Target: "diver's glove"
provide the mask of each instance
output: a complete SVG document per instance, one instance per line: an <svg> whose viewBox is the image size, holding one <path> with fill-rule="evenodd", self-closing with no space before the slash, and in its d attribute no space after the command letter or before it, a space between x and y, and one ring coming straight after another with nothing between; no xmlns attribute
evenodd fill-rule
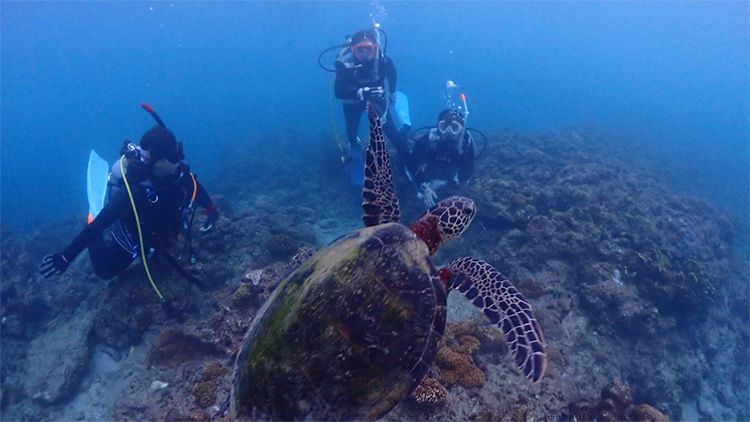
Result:
<svg viewBox="0 0 750 422"><path fill-rule="evenodd" d="M384 91L382 86L378 86L374 87L367 87L359 88L357 92L357 97L362 101L367 101L372 100L379 99L383 97Z"/></svg>
<svg viewBox="0 0 750 422"><path fill-rule="evenodd" d="M39 268L41 273L45 278L49 278L54 275L64 273L67 269L69 265L68 259L61 253L56 253L45 256Z"/></svg>
<svg viewBox="0 0 750 422"><path fill-rule="evenodd" d="M418 198L422 200L429 208L435 205L437 199L437 195L433 188L429 185L431 184L425 182L420 185L422 192L417 194Z"/></svg>
<svg viewBox="0 0 750 422"><path fill-rule="evenodd" d="M215 223L218 219L218 212L215 205L213 205L203 211L205 215L206 213L206 217L204 221L203 226L198 230L203 233L210 231L213 228Z"/></svg>

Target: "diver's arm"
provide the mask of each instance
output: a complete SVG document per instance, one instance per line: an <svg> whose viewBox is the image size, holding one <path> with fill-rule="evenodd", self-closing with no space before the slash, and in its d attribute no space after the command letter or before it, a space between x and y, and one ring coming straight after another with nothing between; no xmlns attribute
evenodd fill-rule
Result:
<svg viewBox="0 0 750 422"><path fill-rule="evenodd" d="M437 195L434 190L430 185L425 169L428 164L429 146L429 136L427 135L419 139L415 144L412 154L413 159L411 161L414 168L411 175L411 180L414 185L419 200L424 202L425 206L430 207L434 205L437 198Z"/></svg>
<svg viewBox="0 0 750 422"><path fill-rule="evenodd" d="M199 205L205 210L214 209L216 208L213 203L209 195L206 190L201 183L196 181L197 190L196 195L195 202Z"/></svg>
<svg viewBox="0 0 750 422"><path fill-rule="evenodd" d="M212 229L215 223L218 219L218 212L209 195L205 189L200 183L196 181L196 185L197 189L195 201L204 209L203 211L206 216L202 227L199 231L206 232Z"/></svg>
<svg viewBox="0 0 750 422"><path fill-rule="evenodd" d="M409 161L408 162L409 166L408 168L413 177L418 173L419 168L423 165L426 155L428 148L428 142L425 137L421 137L415 141L414 145L411 152Z"/></svg>
<svg viewBox="0 0 750 422"><path fill-rule="evenodd" d="M474 143L467 140L467 146L463 153L460 157L459 162L459 166L457 170L458 178L460 184L465 184L471 176L473 174L475 162L475 147Z"/></svg>
<svg viewBox="0 0 750 422"><path fill-rule="evenodd" d="M71 243L62 253L69 263L71 262L99 236L105 229L113 224L119 217L119 213L111 206L105 206L100 212L95 219L82 230Z"/></svg>
<svg viewBox="0 0 750 422"><path fill-rule="evenodd" d="M385 70L385 78L388 79L389 94L395 94L397 87L397 74L395 66L391 58L387 56L384 56L383 62Z"/></svg>
<svg viewBox="0 0 750 422"><path fill-rule="evenodd" d="M124 217L129 210L132 219L132 209L129 200L124 192L111 192L109 201L100 212L95 219L82 230L65 250L61 252L45 256L39 268L42 275L47 278L57 274L61 274L66 271L69 265L82 251L88 247L100 236L103 231L119 219Z"/></svg>
<svg viewBox="0 0 750 422"><path fill-rule="evenodd" d="M96 240L97 236L101 236L101 231L118 219L117 215L112 208L105 206L96 218L88 225L84 228L68 247L63 252L46 255L39 267L40 272L45 278L49 278L55 275L64 273L67 269L69 265L82 251Z"/></svg>
<svg viewBox="0 0 750 422"><path fill-rule="evenodd" d="M337 71L335 78L335 94L336 98L344 100L350 100L357 99L357 90L360 88L354 83L353 76L353 72L346 70L342 71Z"/></svg>
<svg viewBox="0 0 750 422"><path fill-rule="evenodd" d="M424 169L429 148L429 141L427 136L423 136L416 140L412 150L409 162L410 166L409 171L412 177L412 180L419 193L419 185L426 181Z"/></svg>

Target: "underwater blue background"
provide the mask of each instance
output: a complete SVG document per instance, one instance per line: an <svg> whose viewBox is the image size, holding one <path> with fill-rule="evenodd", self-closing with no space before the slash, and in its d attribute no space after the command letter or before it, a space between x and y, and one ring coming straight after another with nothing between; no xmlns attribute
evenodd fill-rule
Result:
<svg viewBox="0 0 750 422"><path fill-rule="evenodd" d="M484 336L476 308L455 293L449 297L448 323L473 321L480 350L463 350L488 382L484 387L452 385L445 404L427 410L408 404L389 413L390 420L643 420L621 413L615 418L605 392L610 387L637 404L650 404L674 420L749 420L750 224L750 1L423 2L180 2L176 1L66 2L0 1L0 211L2 270L0 277L0 420L200 420L216 412L230 390L235 353L248 323L279 283L317 248L362 225L361 190L351 186L332 131L343 141L344 124L341 102L332 97L332 75L318 65L319 54L377 19L387 35L387 52L398 69L398 88L409 96L413 128L433 125L446 104L446 83L453 80L468 97L469 126L488 134L487 153L479 157L472 181L455 192L477 200L479 212L473 228L436 255L437 267L465 254L495 265L530 301L547 340L548 376L539 384L525 383L497 342ZM98 279L88 257L78 257L64 274L45 280L37 268L44 255L63 249L83 226L86 213L86 164L92 148L112 164L125 138L137 142L155 122L139 105L150 103L185 146L187 160L220 209L214 230L182 237L197 255L187 270L210 287L202 293L159 258L152 261L156 284L186 319L171 319L162 309L139 262L108 283ZM412 187L398 170L395 175L404 223L423 210ZM214 368L214 397L203 398L210 366ZM172 346L191 341L216 346L177 351ZM330 68L336 56L328 51L321 59ZM170 252L188 257L181 241ZM158 362L162 350L171 350L172 360ZM448 348L465 347L454 339L443 342ZM598 407L602 415L587 414L589 405ZM439 367L440 383L451 378Z"/></svg>
<svg viewBox="0 0 750 422"><path fill-rule="evenodd" d="M468 96L472 126L487 132L497 130L547 130L588 123L617 130L649 147L646 151L686 177L692 193L733 211L743 223L748 216L749 16L746 2L356 2L2 2L1 204L3 229L51 221L86 213L85 170L90 148L112 163L123 139L137 140L154 122L139 106L143 101L151 104L186 147L187 160L211 190L225 155L245 147L251 134L263 133L269 143L282 132L299 131L316 143L332 126L330 114L330 74L321 70L316 61L321 50L344 41L344 36L371 25L371 14L377 15L388 36L388 52L398 68L398 87L409 96L414 127L432 124L444 104L445 81L454 80ZM334 101L338 130L344 128L339 101ZM328 54L323 62L330 67L335 56Z"/></svg>

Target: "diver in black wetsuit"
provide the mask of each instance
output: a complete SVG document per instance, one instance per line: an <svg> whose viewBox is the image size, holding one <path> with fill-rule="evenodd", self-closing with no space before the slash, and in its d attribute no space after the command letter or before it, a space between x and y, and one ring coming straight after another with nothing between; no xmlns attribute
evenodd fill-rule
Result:
<svg viewBox="0 0 750 422"><path fill-rule="evenodd" d="M64 251L45 256L39 270L46 278L65 272L70 263L88 246L93 269L100 278L108 280L123 272L141 252L138 232L133 207L121 170L122 163L139 217L146 254L165 253L175 240L184 223L192 219L193 203L202 207L206 216L201 232L210 231L218 217L218 213L209 196L201 184L197 182L188 165L183 163L182 144L177 142L172 132L162 126L156 126L144 134L139 147L126 141L122 152L123 156L115 163L109 176L107 202L99 214L87 225ZM111 232L111 239L105 241L103 234L108 227Z"/></svg>
<svg viewBox="0 0 750 422"><path fill-rule="evenodd" d="M361 118L368 101L372 103L380 115L384 117L383 129L387 139L391 141L401 159L405 160L409 152L406 140L406 134L401 131L403 124L398 113L392 110L395 104L397 76L395 67L391 59L380 51L375 33L368 29L354 33L348 46L342 50L336 62L335 92L336 98L344 100L343 108L347 127L347 136L350 147L349 155L352 183L361 185L363 180L363 171L362 154L357 135Z"/></svg>
<svg viewBox="0 0 750 422"><path fill-rule="evenodd" d="M463 113L454 109L448 109L441 112L438 117L438 124L416 140L408 164L409 175L417 188L419 198L429 207L435 204L438 199L436 190L446 185L462 185L466 183L474 171L475 154L475 142L464 126L465 119Z"/></svg>

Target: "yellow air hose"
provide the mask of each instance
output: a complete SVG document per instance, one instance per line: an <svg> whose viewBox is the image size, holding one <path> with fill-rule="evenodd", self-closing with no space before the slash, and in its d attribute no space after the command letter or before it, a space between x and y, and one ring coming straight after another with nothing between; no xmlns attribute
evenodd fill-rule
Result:
<svg viewBox="0 0 750 422"><path fill-rule="evenodd" d="M140 221L135 203L125 172L123 163L125 156L123 155L120 159L120 169L133 210L138 231L139 240L143 264L149 280L153 288L160 300L164 301L163 297L156 285L152 277L148 266Z"/></svg>

